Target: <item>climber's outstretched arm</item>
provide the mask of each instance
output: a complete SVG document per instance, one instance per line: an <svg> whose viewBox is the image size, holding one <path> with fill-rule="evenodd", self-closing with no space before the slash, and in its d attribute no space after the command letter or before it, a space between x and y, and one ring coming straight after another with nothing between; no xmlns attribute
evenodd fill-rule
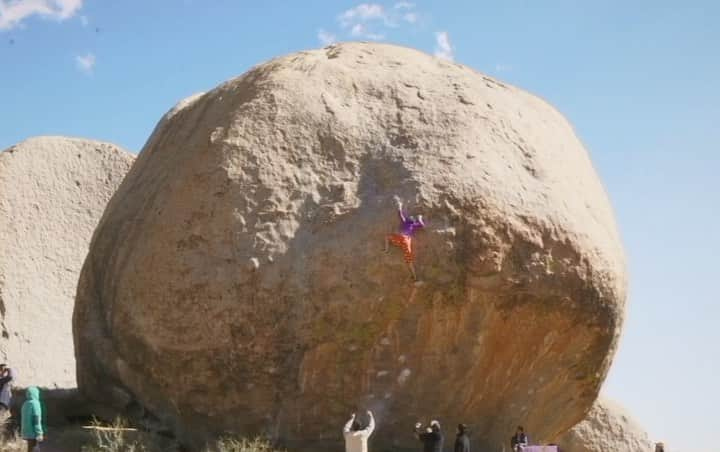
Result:
<svg viewBox="0 0 720 452"><path fill-rule="evenodd" d="M404 208L403 207L402 203L398 201L398 206L397 208L400 221L404 223L406 220L405 216L404 216L402 208Z"/></svg>

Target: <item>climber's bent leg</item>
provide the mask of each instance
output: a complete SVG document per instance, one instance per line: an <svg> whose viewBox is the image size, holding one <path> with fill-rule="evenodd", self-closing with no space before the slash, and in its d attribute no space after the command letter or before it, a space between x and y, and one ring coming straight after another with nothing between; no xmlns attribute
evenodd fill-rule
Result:
<svg viewBox="0 0 720 452"><path fill-rule="evenodd" d="M414 265L414 256L412 248L412 238L403 234L390 234L385 240L401 249L403 253L404 260L407 265L411 275L414 281L417 281L417 278Z"/></svg>
<svg viewBox="0 0 720 452"><path fill-rule="evenodd" d="M412 278L414 281L418 281L414 265L414 263L410 262L407 264L411 274Z"/></svg>

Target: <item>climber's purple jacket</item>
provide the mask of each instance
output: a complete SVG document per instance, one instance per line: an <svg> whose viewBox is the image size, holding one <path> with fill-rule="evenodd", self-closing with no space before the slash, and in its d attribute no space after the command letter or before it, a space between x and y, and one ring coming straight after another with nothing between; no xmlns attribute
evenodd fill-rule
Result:
<svg viewBox="0 0 720 452"><path fill-rule="evenodd" d="M406 217L403 213L401 209L399 209L398 212L401 222L401 227L400 231L403 236L412 237L416 229L424 227L424 223L421 219L415 220L411 217Z"/></svg>

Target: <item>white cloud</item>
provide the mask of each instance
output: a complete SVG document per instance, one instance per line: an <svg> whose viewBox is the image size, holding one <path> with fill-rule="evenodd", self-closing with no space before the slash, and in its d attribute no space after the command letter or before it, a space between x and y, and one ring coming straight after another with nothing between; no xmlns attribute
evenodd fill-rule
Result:
<svg viewBox="0 0 720 452"><path fill-rule="evenodd" d="M512 70L512 67L506 64L501 63L497 63L495 66L495 71L498 72L507 72Z"/></svg>
<svg viewBox="0 0 720 452"><path fill-rule="evenodd" d="M342 27L347 28L354 24L376 20L387 21L387 16L382 5L373 3L364 3L347 10L340 15L338 19Z"/></svg>
<svg viewBox="0 0 720 452"><path fill-rule="evenodd" d="M436 42L435 51L434 53L436 57L452 61L454 60L454 50L450 41L449 34L445 31L441 31L435 33Z"/></svg>
<svg viewBox="0 0 720 452"><path fill-rule="evenodd" d="M397 2L394 6L395 9L412 9L416 6L414 5L416 4L408 2L404 1Z"/></svg>
<svg viewBox="0 0 720 452"><path fill-rule="evenodd" d="M350 32L351 36L358 38L362 38L372 40L380 40L384 39L384 35L368 31L366 27L362 24L357 24L352 27Z"/></svg>
<svg viewBox="0 0 720 452"><path fill-rule="evenodd" d="M33 16L39 16L44 18L62 21L74 16L82 8L83 0L0 0L0 30L5 29L10 29L21 24L26 19Z"/></svg>
<svg viewBox="0 0 720 452"><path fill-rule="evenodd" d="M417 22L418 18L417 14L410 12L412 13L407 13L403 15L403 19L407 22L411 24L413 24Z"/></svg>
<svg viewBox="0 0 720 452"><path fill-rule="evenodd" d="M336 42L336 36L333 34L324 30L325 29L319 29L317 33L317 37L323 46L327 46L332 44Z"/></svg>
<svg viewBox="0 0 720 452"><path fill-rule="evenodd" d="M361 3L343 12L337 16L338 30L333 32L322 31L318 33L318 39L324 44L336 41L336 34L361 40L384 40L389 29L398 29L402 27L418 27L421 21L422 16L415 8L415 4L408 1L400 1L385 4L377 3Z"/></svg>
<svg viewBox="0 0 720 452"><path fill-rule="evenodd" d="M83 27L87 27L89 23L89 21L88 17L83 15L84 16L80 16L80 21Z"/></svg>
<svg viewBox="0 0 720 452"><path fill-rule="evenodd" d="M382 5L375 3L362 3L353 8L347 10L338 16L338 21L340 24L341 28L348 30L351 36L358 39L377 40L381 40L385 38L383 34L369 29L370 24L373 28L385 26L390 27L396 26L394 20L386 11Z"/></svg>
<svg viewBox="0 0 720 452"><path fill-rule="evenodd" d="M92 73L95 66L96 61L95 54L89 53L85 55L79 55L75 57L76 63L79 70L88 74Z"/></svg>

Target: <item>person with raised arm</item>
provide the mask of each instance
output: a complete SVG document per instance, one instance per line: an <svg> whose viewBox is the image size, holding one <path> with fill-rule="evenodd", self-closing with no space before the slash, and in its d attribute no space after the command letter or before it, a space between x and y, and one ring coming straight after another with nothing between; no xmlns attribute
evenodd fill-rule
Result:
<svg viewBox="0 0 720 452"><path fill-rule="evenodd" d="M428 428L423 431L421 422L416 423L414 431L416 437L423 445L423 452L443 452L444 437L442 433L440 424L437 420L433 420Z"/></svg>
<svg viewBox="0 0 720 452"><path fill-rule="evenodd" d="M375 420L372 412L367 410L367 415L369 419L367 427L363 428L357 419L355 413L353 413L343 429L343 434L345 442L345 448L346 452L368 452L368 440L375 428Z"/></svg>

